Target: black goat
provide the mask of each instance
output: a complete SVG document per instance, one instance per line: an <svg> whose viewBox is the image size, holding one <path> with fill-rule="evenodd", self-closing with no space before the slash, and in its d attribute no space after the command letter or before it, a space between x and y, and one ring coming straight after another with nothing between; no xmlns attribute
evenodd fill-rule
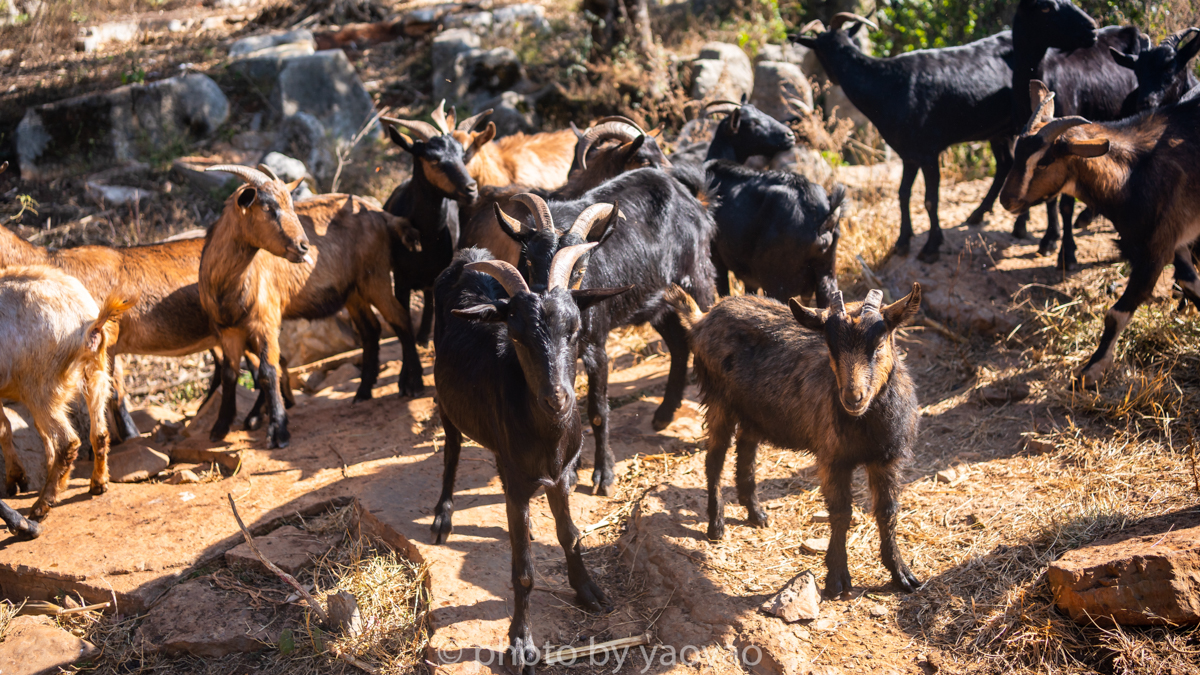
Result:
<svg viewBox="0 0 1200 675"><path fill-rule="evenodd" d="M451 532L454 480L464 434L494 452L505 495L512 559L512 584L516 595L509 634L512 657L526 675L532 675L537 658L528 615L535 570L530 549L529 500L544 485L560 543L566 555L569 581L581 605L596 612L609 603L601 589L591 580L582 558L580 535L571 518L569 499L582 442L582 431L574 394L576 350L581 336L581 314L596 303L624 293L628 288L569 290L567 277L578 257L596 244L586 244L565 248L554 257L547 286L532 290L509 263L493 260L486 250L475 248L460 251L436 282L435 371L438 408L446 435L444 483L432 528L437 543L442 543Z"/></svg>
<svg viewBox="0 0 1200 675"><path fill-rule="evenodd" d="M845 305L840 291L833 295L829 309L811 309L792 299L787 307L773 300L749 295L723 299L705 316L681 288L667 294L689 332L709 432L706 465L708 491L709 539L718 540L725 534L720 479L731 438L737 428L736 477L738 501L747 508L749 525L765 528L768 520L756 494L755 470L757 447L762 440L781 448L804 449L814 454L830 518L831 536L826 558L826 595L839 596L852 589L846 554L846 537L852 514L851 480L856 466L865 465L881 540L881 558L896 585L909 592L921 585L907 567L895 540L901 463L910 456L918 428L919 411L914 386L893 342L894 331L918 313L921 287L914 283L911 295L883 308L881 291L872 290L864 302Z"/></svg>
<svg viewBox="0 0 1200 675"><path fill-rule="evenodd" d="M1116 65L1111 56L1110 49L1136 54L1149 47L1149 40L1134 27L1107 27L1097 30L1095 23L1087 14L1067 0L1021 0L1014 15L1012 36L1013 44L1013 132L1017 131L1030 108L1029 85L1034 78L1044 81L1056 94L1057 115L1081 115L1098 120L1120 120L1123 102L1138 86L1132 71ZM1066 270L1078 265L1072 223L1074 207L1074 197L1047 201L1047 228L1038 248L1042 256L1053 252L1060 237L1060 215L1062 246L1058 253L1057 268ZM1014 236L1027 237L1027 217L1019 217L1014 226ZM1081 214L1081 222L1088 219Z"/></svg>
<svg viewBox="0 0 1200 675"><path fill-rule="evenodd" d="M1186 252L1200 231L1200 99L1146 112L1117 122L1091 123L1081 117L1054 118L1053 94L1037 79L1031 85L1031 98L1036 110L1016 146L1014 167L1000 196L1003 206L1013 212L1041 202L1060 192L1077 197L1114 223L1121 253L1130 263L1130 277L1124 292L1106 316L1100 344L1080 373L1084 384L1094 383L1112 362L1114 343L1140 305L1149 299L1165 265L1173 260L1188 269L1176 277L1188 298L1200 305L1200 282Z"/></svg>
<svg viewBox="0 0 1200 675"><path fill-rule="evenodd" d="M9 505L0 500L0 519L11 532L15 533L18 538L23 539L33 539L38 537L42 532L42 525L35 521L27 519ZM0 411L0 415L4 414Z"/></svg>
<svg viewBox="0 0 1200 675"><path fill-rule="evenodd" d="M1167 37L1156 47L1138 54L1128 54L1116 49L1110 49L1114 61L1119 65L1132 70L1137 81L1137 87L1124 101L1121 110L1121 117L1127 117L1140 112L1182 100L1183 96L1199 83L1188 64L1200 51L1200 35L1183 45L1189 35L1200 33L1200 28L1193 27Z"/></svg>
<svg viewBox="0 0 1200 675"><path fill-rule="evenodd" d="M716 197L712 213L717 226L713 247L717 292L723 296L729 295L728 271L732 272L745 283L748 292L762 289L767 296L782 301L795 296L810 296L815 293L818 307L826 307L838 287L835 268L839 236L838 213L845 196L845 186L837 185L829 196L822 187L795 173L782 171L755 171L728 160L705 162L710 192Z"/></svg>
<svg viewBox="0 0 1200 675"><path fill-rule="evenodd" d="M383 118L387 123L407 127L413 134L412 139L391 126L386 128L392 141L413 156L413 174L411 179L396 188L385 203L384 211L406 218L420 233L420 247L412 251L395 241L392 246L392 270L396 296L406 314L410 311L411 292L423 290L425 303L418 331L398 335L402 346L403 364L399 380L399 395L417 395L423 390L422 369L416 347L419 337L427 338L434 312L432 287L438 275L451 261L458 237L456 215L447 211L458 209L456 199L473 200L478 194L477 182L468 174L466 164L488 137L480 136L465 150L448 129L440 129L424 121Z"/></svg>
<svg viewBox="0 0 1200 675"><path fill-rule="evenodd" d="M593 484L596 494L613 495L613 456L609 446L608 357L604 347L610 330L623 326L649 323L661 334L670 354L671 364L663 400L653 416L653 427L659 431L669 425L681 403L686 381L689 352L686 333L671 307L664 301L663 294L673 283L684 287L706 308L715 301L715 276L710 255L715 226L710 215L685 185L661 170L646 168L624 174L572 201L520 207L535 214L543 210L559 222L575 222L590 205L619 203L619 213L626 221L614 226L610 217L603 228L565 234L505 223L505 232L519 242L522 252L518 258L521 271L535 284L551 253L586 237L592 240L604 236L604 243L591 252L581 283L584 288L610 288L633 284L636 290L584 313L580 352L588 379L588 414L596 440L595 466Z"/></svg>
<svg viewBox="0 0 1200 675"><path fill-rule="evenodd" d="M993 206L1011 161L1009 146L1012 133L1011 70L1008 60L1012 50L1012 38L1006 31L959 47L919 50L888 58L873 58L863 53L851 38L864 24L872 25L865 17L841 12L834 16L827 31L819 21L811 22L790 39L814 50L831 81L841 86L850 100L867 116L904 162L900 192L901 224L896 249L900 254L908 251L913 234L909 205L913 185L919 168L925 177L925 204L930 220L930 236L917 258L928 263L937 260L943 239L938 217L940 171L938 159L941 152L952 145L969 141L990 140L997 164L996 177L982 204L969 217L967 223L978 224ZM822 31L813 38L802 35L815 28ZM847 22L855 22L849 32L839 29Z"/></svg>
<svg viewBox="0 0 1200 675"><path fill-rule="evenodd" d="M742 102L716 101L705 105L703 115L726 115L717 126L704 160L730 160L741 164L753 156L760 155L771 157L795 146L795 136L791 129L747 102L744 95Z"/></svg>

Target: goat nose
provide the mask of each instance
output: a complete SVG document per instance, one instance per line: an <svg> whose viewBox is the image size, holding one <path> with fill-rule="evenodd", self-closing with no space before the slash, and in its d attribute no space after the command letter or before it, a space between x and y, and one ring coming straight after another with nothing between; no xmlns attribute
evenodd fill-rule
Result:
<svg viewBox="0 0 1200 675"><path fill-rule="evenodd" d="M547 405L553 410L560 411L566 406L567 402L566 390L560 385L556 385L544 398Z"/></svg>

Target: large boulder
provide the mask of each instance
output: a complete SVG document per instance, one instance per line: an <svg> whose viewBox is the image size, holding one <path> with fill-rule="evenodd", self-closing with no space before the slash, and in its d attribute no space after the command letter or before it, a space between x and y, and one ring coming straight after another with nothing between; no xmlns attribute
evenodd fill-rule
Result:
<svg viewBox="0 0 1200 675"><path fill-rule="evenodd" d="M314 178L324 182L332 179L337 167L335 139L322 122L308 112L299 112L286 118L280 123L270 155L275 153L296 158L308 168Z"/></svg>
<svg viewBox="0 0 1200 675"><path fill-rule="evenodd" d="M1069 552L1050 565L1047 577L1059 609L1081 624L1168 625L1200 623L1200 526L1150 533L1141 536L1118 535Z"/></svg>
<svg viewBox="0 0 1200 675"><path fill-rule="evenodd" d="M433 69L432 80L434 101L445 99L453 103L465 96L466 82L460 82L463 76L460 67L458 57L479 48L481 44L480 38L472 30L465 28L457 28L444 31L433 39L432 56Z"/></svg>
<svg viewBox="0 0 1200 675"><path fill-rule="evenodd" d="M749 96L753 88L754 73L750 59L740 47L728 43L712 42L703 46L693 66L692 98L697 99L721 99L737 101L743 96Z"/></svg>
<svg viewBox="0 0 1200 675"><path fill-rule="evenodd" d="M811 109L813 105L812 91L807 78L798 65L789 63L761 61L755 66L753 90L749 102L777 120L785 122L795 118L793 108L786 99L795 98L802 102Z"/></svg>
<svg viewBox="0 0 1200 675"><path fill-rule="evenodd" d="M64 175L131 162L139 155L182 141L191 142L212 134L229 116L229 102L215 81L202 74L194 73L143 85L127 85L105 92L72 98L27 109L17 129L16 142L22 177L27 180L44 180Z"/></svg>
<svg viewBox="0 0 1200 675"><path fill-rule="evenodd" d="M539 127L539 120L536 111L536 104L532 97L512 91L506 91L497 97L480 101L473 106L474 113L478 113L491 108L494 112L486 119L496 124L498 138L519 132L530 133L536 132Z"/></svg>
<svg viewBox="0 0 1200 675"><path fill-rule="evenodd" d="M56 626L50 618L42 616L19 616L12 619L5 632L4 640L0 645L0 673L7 675L38 675L63 672L77 662L95 657L100 652L94 645Z"/></svg>

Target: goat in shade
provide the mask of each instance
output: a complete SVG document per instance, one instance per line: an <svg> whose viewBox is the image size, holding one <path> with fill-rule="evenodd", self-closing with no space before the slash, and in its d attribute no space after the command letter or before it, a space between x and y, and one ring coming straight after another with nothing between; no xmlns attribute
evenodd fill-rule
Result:
<svg viewBox="0 0 1200 675"><path fill-rule="evenodd" d="M530 287L511 264L493 259L485 249L472 248L461 251L436 283L435 363L434 368L438 407L446 437L443 485L432 528L437 543L444 542L452 529L453 491L457 465L464 434L493 452L504 490L512 558L512 586L516 595L509 633L511 655L525 675L532 675L537 658L529 618L530 597L535 583L530 538L530 500L539 488L545 487L560 543L566 554L569 582L582 606L596 612L609 603L605 595L591 579L584 564L579 531L572 522L569 501L582 442L582 430L574 394L576 356L582 328L581 313L597 303L625 292L630 288L570 290L568 278L579 257L597 245L592 243L567 247L554 255L547 284Z"/></svg>

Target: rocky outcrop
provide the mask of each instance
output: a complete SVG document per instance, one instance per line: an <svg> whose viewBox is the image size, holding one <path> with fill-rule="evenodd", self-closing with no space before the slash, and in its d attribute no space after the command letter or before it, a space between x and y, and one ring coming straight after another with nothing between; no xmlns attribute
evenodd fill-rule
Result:
<svg viewBox="0 0 1200 675"><path fill-rule="evenodd" d="M1138 536L1120 535L1068 552L1050 566L1047 575L1058 608L1082 624L1162 625L1200 623L1200 526Z"/></svg>
<svg viewBox="0 0 1200 675"><path fill-rule="evenodd" d="M35 616L18 616L8 624L4 640L0 645L0 673L7 675L40 675L60 672L71 667L76 662L94 657L100 652L93 644L57 627L49 617Z"/></svg>
<svg viewBox="0 0 1200 675"><path fill-rule="evenodd" d="M134 642L149 652L161 651L169 655L190 654L200 657L220 658L233 653L253 652L277 641L279 621L273 621L269 610L253 610L246 601L245 595L215 589L207 578L201 577L176 586L147 614L134 637Z"/></svg>
<svg viewBox="0 0 1200 675"><path fill-rule="evenodd" d="M750 103L777 120L786 122L796 118L795 107L786 99L795 98L811 109L813 105L813 97L809 83L799 66L790 63L762 61L755 66L753 91L750 97Z"/></svg>
<svg viewBox="0 0 1200 675"><path fill-rule="evenodd" d="M738 101L744 96L749 96L753 90L754 72L749 58L741 48L731 44L716 42L712 42L705 45L692 63L692 77L691 96L695 99L720 99Z"/></svg>
<svg viewBox="0 0 1200 675"><path fill-rule="evenodd" d="M331 548L329 543L314 535L291 526L283 526L264 536L255 538L255 544L266 558L285 572L295 575L314 564L314 560L325 554ZM264 574L272 573L252 551L247 543L243 543L225 553L225 559L230 568L252 568Z"/></svg>

